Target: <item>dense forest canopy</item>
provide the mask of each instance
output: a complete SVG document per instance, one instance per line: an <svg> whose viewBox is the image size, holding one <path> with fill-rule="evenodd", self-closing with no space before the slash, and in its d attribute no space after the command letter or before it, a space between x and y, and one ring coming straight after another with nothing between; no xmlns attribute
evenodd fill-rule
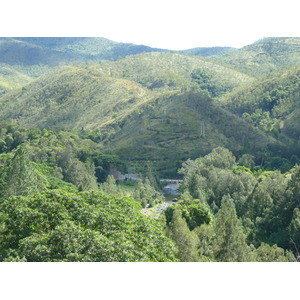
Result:
<svg viewBox="0 0 300 300"><path fill-rule="evenodd" d="M182 51L171 51L138 45L113 42L104 38L0 38L0 261L87 261L165 261L200 262L204 261L263 262L292 262L300 260L300 106L299 83L300 61L300 38L266 38L240 49L226 47L198 48ZM174 194L167 194L166 181L177 182L168 186Z"/></svg>

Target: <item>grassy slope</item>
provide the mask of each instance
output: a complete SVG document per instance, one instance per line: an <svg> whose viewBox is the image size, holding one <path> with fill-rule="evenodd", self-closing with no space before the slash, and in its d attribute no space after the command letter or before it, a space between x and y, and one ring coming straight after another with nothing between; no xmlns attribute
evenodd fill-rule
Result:
<svg viewBox="0 0 300 300"><path fill-rule="evenodd" d="M267 38L237 50L225 56L221 57L221 61L225 62L231 65L235 68L252 76L258 76L275 71L284 66L291 66L296 64L300 64L300 37L294 37L292 38Z"/></svg>

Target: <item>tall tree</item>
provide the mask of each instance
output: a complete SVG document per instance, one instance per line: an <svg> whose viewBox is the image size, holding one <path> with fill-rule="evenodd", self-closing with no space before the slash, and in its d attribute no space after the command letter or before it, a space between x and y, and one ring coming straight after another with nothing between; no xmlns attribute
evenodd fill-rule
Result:
<svg viewBox="0 0 300 300"><path fill-rule="evenodd" d="M178 249L177 257L180 261L185 262L191 262L200 261L197 253L197 249L198 239L196 234L190 231L184 218L182 218L180 209L176 209L173 214L172 220L167 228L166 232L167 236L173 240L175 244Z"/></svg>
<svg viewBox="0 0 300 300"><path fill-rule="evenodd" d="M18 148L14 156L10 162L7 169L4 189L2 192L3 197L8 197L12 195L21 195L26 196L30 195L34 193L40 192L46 188L47 182L44 176L39 173L30 159L29 153L26 145L22 144Z"/></svg>
<svg viewBox="0 0 300 300"><path fill-rule="evenodd" d="M233 201L229 196L225 196L222 200L221 208L217 214L214 226L214 231L215 235L214 242L214 255L217 261L232 262L239 262L252 260L250 247L246 244L246 238L241 226L237 217L236 212Z"/></svg>
<svg viewBox="0 0 300 300"><path fill-rule="evenodd" d="M117 186L115 178L111 175L108 175L108 176L105 182L101 184L100 183L99 190L110 195L116 196L120 196L122 194L118 186Z"/></svg>

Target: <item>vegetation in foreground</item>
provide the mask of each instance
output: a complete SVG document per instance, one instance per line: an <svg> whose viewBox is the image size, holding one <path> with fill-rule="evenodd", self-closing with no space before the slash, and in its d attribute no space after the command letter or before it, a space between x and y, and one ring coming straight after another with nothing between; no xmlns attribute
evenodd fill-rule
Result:
<svg viewBox="0 0 300 300"><path fill-rule="evenodd" d="M255 166L254 157L250 155L243 155L238 161L229 150L220 147L215 149L209 154L195 160L187 160L179 171L183 179L180 189L180 201L168 206L159 217L154 214L147 216L142 214L142 207L155 206L163 200L157 188L157 181L150 167L147 172L148 177L138 182L126 184L132 187L124 191L109 173L108 166L122 164L115 156L95 155L94 143L60 131L58 135L50 131L35 132L3 123L2 130L6 148L0 156L1 160L0 188L1 260L6 261L296 261L298 256L299 236L299 215L300 169L296 166L283 175L279 170L265 171L259 166ZM7 149L7 143L10 139L12 148ZM43 157L47 148L53 150ZM68 146L64 145L68 139L72 143ZM33 145L40 145L45 148L41 149ZM95 162L99 171L95 170ZM21 132L23 139L20 144ZM133 196L124 196L125 193Z"/></svg>

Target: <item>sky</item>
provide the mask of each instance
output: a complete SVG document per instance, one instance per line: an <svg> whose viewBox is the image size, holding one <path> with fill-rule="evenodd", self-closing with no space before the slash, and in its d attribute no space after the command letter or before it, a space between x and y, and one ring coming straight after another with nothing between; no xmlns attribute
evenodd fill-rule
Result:
<svg viewBox="0 0 300 300"><path fill-rule="evenodd" d="M42 1L31 0L23 1L9 0L2 10L0 21L2 36L85 36L104 37L119 42L126 42L173 50L183 50L197 47L228 46L239 48L252 43L264 37L287 36L300 36L297 1L293 0L278 1L274 0L243 0L209 0L205 1L199 0L114 0L104 1L100 0L70 1L62 0Z"/></svg>

